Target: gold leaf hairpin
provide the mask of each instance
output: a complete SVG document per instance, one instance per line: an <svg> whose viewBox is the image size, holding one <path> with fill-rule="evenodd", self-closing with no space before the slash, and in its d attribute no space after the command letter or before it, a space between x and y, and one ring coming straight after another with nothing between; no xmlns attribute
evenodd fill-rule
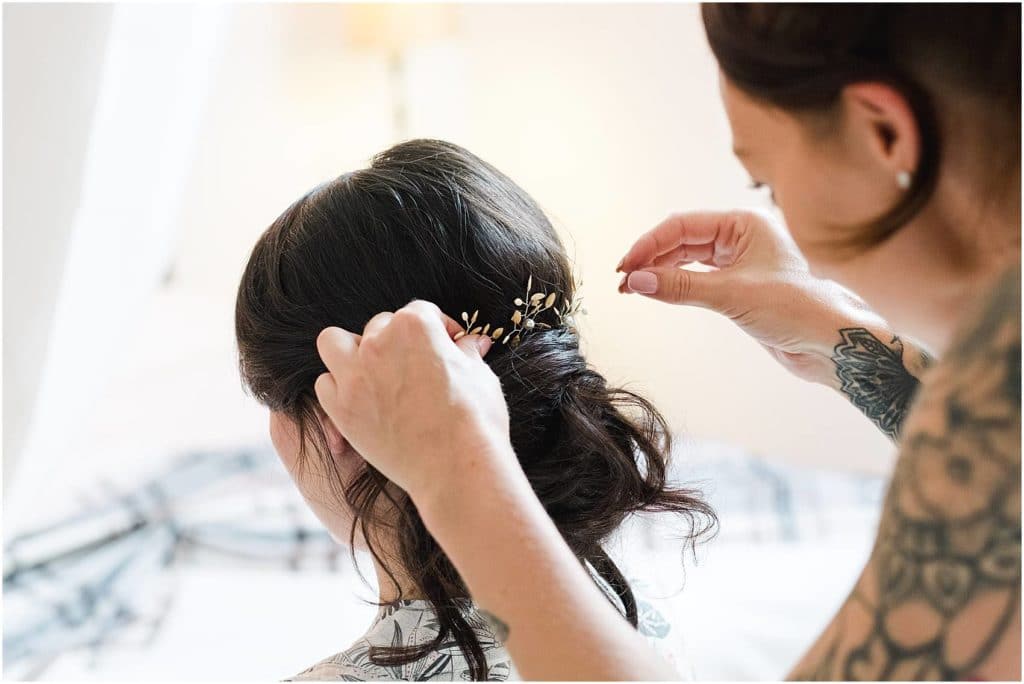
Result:
<svg viewBox="0 0 1024 684"><path fill-rule="evenodd" d="M571 301L565 301L564 296L562 307L554 307L561 293L557 292L532 292L532 275L528 278L525 297L516 297L513 303L515 307L510 319L512 326L507 333L504 326L491 329L491 325L476 325L479 311L474 311L471 315L463 311L461 316L465 329L454 336L455 341L468 334L489 335L493 340L514 348L520 344L523 335L535 329L550 329L555 326L537 320L538 315L550 309L557 317L559 327L575 328L575 315L586 313L580 298L576 297Z"/></svg>

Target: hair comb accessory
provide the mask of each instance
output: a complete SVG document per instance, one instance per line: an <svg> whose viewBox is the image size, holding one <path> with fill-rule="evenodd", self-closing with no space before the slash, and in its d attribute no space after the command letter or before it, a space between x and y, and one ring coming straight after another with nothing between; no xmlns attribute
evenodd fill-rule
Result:
<svg viewBox="0 0 1024 684"><path fill-rule="evenodd" d="M477 325L479 311L474 311L471 316L468 312L462 312L461 316L465 330L455 334L455 341L468 334L489 335L495 342L515 348L521 342L522 336L533 330L560 327L575 328L575 315L587 313L582 307L580 298L574 297L571 302L562 297L562 306L555 306L562 294L558 292L532 292L532 275L528 278L525 297L516 297L513 303L515 307L510 319L511 325L507 332L505 326L496 327L492 330L491 324ZM557 320L557 326L537 320L539 315L551 309Z"/></svg>

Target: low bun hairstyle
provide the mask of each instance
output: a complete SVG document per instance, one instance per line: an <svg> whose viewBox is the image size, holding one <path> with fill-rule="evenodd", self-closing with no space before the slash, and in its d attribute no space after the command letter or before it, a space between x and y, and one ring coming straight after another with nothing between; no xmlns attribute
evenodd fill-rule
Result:
<svg viewBox="0 0 1024 684"><path fill-rule="evenodd" d="M453 640L466 656L473 679L487 679L487 665L480 645L457 600L469 596L461 577L424 526L411 500L368 464L347 482L343 482L320 427L313 383L325 369L314 347L318 332L331 324L359 332L376 313L396 310L416 298L432 301L456 321L464 310L497 327L508 321L531 278L534 292L557 292L568 301L576 295L568 258L550 222L526 193L490 165L455 144L413 139L375 156L369 168L342 176L311 191L288 208L260 237L244 271L236 303L236 328L241 376L255 398L296 422L303 445L308 437L317 453L300 453L301 465L320 467L338 496L355 513L350 542L359 528L377 561L394 580L388 561L396 561L437 613L440 630L435 641L416 648L375 648L370 657L380 664L408 663ZM637 604L627 582L602 545L632 512L653 511L676 513L688 523L688 544L714 529L715 516L698 492L667 484L671 437L664 419L650 403L634 393L612 387L585 361L576 329L562 325L551 309L537 317L552 328L538 327L522 337L519 346L494 344L485 359L499 379L509 408L511 443L534 490L577 558L590 563L622 600L628 621L637 626ZM397 542L396 559L386 559L373 547L371 530L386 525ZM381 496L390 503L387 519L378 518Z"/></svg>
<svg viewBox="0 0 1024 684"><path fill-rule="evenodd" d="M587 364L579 349L579 336L563 327L527 335L514 353L494 355L490 366L501 380L511 416L511 442L532 485L565 538L578 555L586 557L621 524L628 513L644 510L673 511L688 515L695 524L693 514L709 512L688 493L667 489L666 470L670 434L663 418L649 402L634 393L609 386L603 376Z"/></svg>
<svg viewBox="0 0 1024 684"><path fill-rule="evenodd" d="M903 95L916 118L920 137L920 159L910 187L899 202L867 226L853 227L853 238L834 247L858 251L880 243L911 219L926 205L936 188L946 145L958 132L942 113L947 103L975 99L971 123L984 133L983 160L993 179L1008 178L1019 185L1021 94L1021 4L880 2L874 3L702 3L702 16L709 43L723 73L737 87L753 97L791 112L829 112L847 84L870 81L885 83Z"/></svg>

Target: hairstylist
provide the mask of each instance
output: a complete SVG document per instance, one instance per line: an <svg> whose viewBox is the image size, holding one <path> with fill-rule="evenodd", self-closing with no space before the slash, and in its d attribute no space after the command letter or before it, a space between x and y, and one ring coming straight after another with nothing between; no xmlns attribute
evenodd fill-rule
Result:
<svg viewBox="0 0 1024 684"><path fill-rule="evenodd" d="M1020 679L1020 608L1020 9L1020 5L728 5L703 7L708 37L721 69L721 91L738 156L756 182L770 188L790 230L787 234L754 213L679 214L640 237L619 266L626 275L620 289L668 302L708 307L728 316L798 376L837 388L898 444L899 453L874 548L852 593L792 675L828 679ZM324 409L353 447L411 495L428 527L463 574L477 602L508 630L507 646L524 677L542 679L653 679L673 677L589 580L533 494L510 448L506 410L498 381L481 360L490 341L473 336L450 341L460 327L427 302L371 319L361 336L329 327L317 341L327 369L315 386ZM692 261L714 267L705 273L678 268Z"/></svg>

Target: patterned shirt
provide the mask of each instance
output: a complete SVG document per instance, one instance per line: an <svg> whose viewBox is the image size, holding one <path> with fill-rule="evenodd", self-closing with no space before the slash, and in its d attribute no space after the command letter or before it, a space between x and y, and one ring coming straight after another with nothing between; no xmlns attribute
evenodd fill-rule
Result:
<svg viewBox="0 0 1024 684"><path fill-rule="evenodd" d="M455 640L447 641L424 657L409 663L400 665L379 665L371 662L369 654L371 646L416 646L433 640L438 634L439 626L436 616L429 602L425 600L402 600L382 607L367 633L346 650L321 661L287 681L324 680L359 681L466 681L472 679L468 662ZM489 682L510 680L513 670L510 656L502 643L498 641L485 618L473 606L469 599L455 599L463 609L463 615L474 631L487 661Z"/></svg>
<svg viewBox="0 0 1024 684"><path fill-rule="evenodd" d="M430 603L425 600L401 600L382 607L367 633L346 650L322 660L286 681L322 681L329 680L354 681L472 681L468 663L457 643L450 639L422 658L403 665L379 665L371 662L369 652L372 646L416 646L433 640L439 632L439 624ZM462 613L475 632L488 665L488 681L503 681L520 679L512 663L509 653L493 632L488 621L469 599L453 599L462 609ZM638 615L638 629L667 661L678 666L672 653L663 646L671 628L660 612L649 602L637 595ZM587 567L596 583L620 612L625 614L624 606L613 590L588 563Z"/></svg>

